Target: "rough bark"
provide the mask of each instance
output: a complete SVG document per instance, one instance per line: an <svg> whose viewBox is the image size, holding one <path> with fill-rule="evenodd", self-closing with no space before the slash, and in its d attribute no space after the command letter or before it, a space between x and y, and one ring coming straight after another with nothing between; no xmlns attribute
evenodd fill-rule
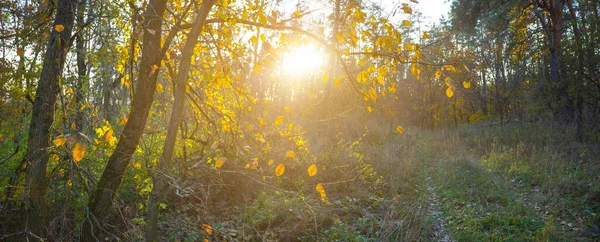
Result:
<svg viewBox="0 0 600 242"><path fill-rule="evenodd" d="M49 157L47 150L51 143L50 129L54 119L54 108L56 101L56 97L60 89L60 80L70 42L70 38L74 21L74 6L70 0L59 0L57 4L57 14L56 14L52 31L49 38L45 55L39 82L37 86L35 100L34 102L28 138L27 152L24 158L27 166L26 179L26 190L23 197L24 203L24 209L26 216L24 223L26 228L34 234L41 236L45 236L45 201L48 179L46 175L47 164ZM62 25L65 28L60 32L56 32L54 26Z"/></svg>
<svg viewBox="0 0 600 242"><path fill-rule="evenodd" d="M147 6L145 14L142 46L142 55L139 70L138 80L136 84L136 90L132 102L129 118L120 137L119 142L115 150L109 159L95 190L91 195L89 205L89 211L92 213L91 220L84 223L82 234L82 240L89 241L98 240L98 225L107 224L113 200L121 183L124 173L131 161L131 156L135 151L142 135L148 116L150 108L152 103L158 77L158 70L154 67L159 65L162 57L160 50L161 46L162 25L163 21L162 17L166 10L166 0L150 0Z"/></svg>
<svg viewBox="0 0 600 242"><path fill-rule="evenodd" d="M157 241L157 224L159 212L159 203L162 200L168 185L168 179L164 174L168 172L172 157L178 131L178 127L182 120L182 114L184 109L185 99L185 91L189 77L189 73L194 47L198 42L198 38L210 10L217 0L205 0L196 18L190 31L187 35L186 43L182 52L181 62L178 69L176 84L174 92L174 104L171 113L170 120L168 124L166 138L157 171L151 196L148 205L148 213L146 233L146 241Z"/></svg>

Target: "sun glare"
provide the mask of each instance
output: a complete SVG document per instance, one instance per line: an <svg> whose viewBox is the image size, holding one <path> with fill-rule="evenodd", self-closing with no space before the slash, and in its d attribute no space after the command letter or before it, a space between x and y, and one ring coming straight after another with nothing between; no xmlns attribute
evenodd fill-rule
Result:
<svg viewBox="0 0 600 242"><path fill-rule="evenodd" d="M318 49L314 46L309 44L305 44L292 50L288 54L284 55L282 65L284 72L291 75L305 75L310 74L320 68L324 63L325 56L323 52Z"/></svg>

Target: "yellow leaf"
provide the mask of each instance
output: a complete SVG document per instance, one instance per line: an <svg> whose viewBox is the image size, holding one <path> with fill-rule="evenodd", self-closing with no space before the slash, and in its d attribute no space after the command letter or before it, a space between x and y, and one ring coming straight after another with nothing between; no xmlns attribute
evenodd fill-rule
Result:
<svg viewBox="0 0 600 242"><path fill-rule="evenodd" d="M404 132L403 128L401 126L397 126L396 129L399 134L403 134Z"/></svg>
<svg viewBox="0 0 600 242"><path fill-rule="evenodd" d="M284 107L284 111L288 113L291 111L289 107Z"/></svg>
<svg viewBox="0 0 600 242"><path fill-rule="evenodd" d="M403 20L403 22L402 22L404 26L409 27L411 26L411 24L409 20Z"/></svg>
<svg viewBox="0 0 600 242"><path fill-rule="evenodd" d="M373 112L373 107L372 106L368 106L367 108L369 112Z"/></svg>
<svg viewBox="0 0 600 242"><path fill-rule="evenodd" d="M309 166L308 171L308 175L311 177L316 175L317 171L317 166L314 164L313 164Z"/></svg>
<svg viewBox="0 0 600 242"><path fill-rule="evenodd" d="M293 159L295 156L296 155L294 151L291 150L287 152L286 156L291 159Z"/></svg>
<svg viewBox="0 0 600 242"><path fill-rule="evenodd" d="M249 123L247 126L247 130L252 131L253 129L253 128Z"/></svg>
<svg viewBox="0 0 600 242"><path fill-rule="evenodd" d="M450 98L454 95L454 93L451 87L450 87L446 89L446 95L449 99Z"/></svg>
<svg viewBox="0 0 600 242"><path fill-rule="evenodd" d="M58 147L62 145L66 142L66 137L62 136L61 136L57 137L57 138L53 140L53 143Z"/></svg>
<svg viewBox="0 0 600 242"><path fill-rule="evenodd" d="M65 92L67 94L72 94L73 93L73 89L72 88L68 88Z"/></svg>
<svg viewBox="0 0 600 242"><path fill-rule="evenodd" d="M263 138L259 138L258 141L262 143L265 143L267 141Z"/></svg>
<svg viewBox="0 0 600 242"><path fill-rule="evenodd" d="M258 38L256 36L252 36L250 39L251 43L255 45L258 43Z"/></svg>
<svg viewBox="0 0 600 242"><path fill-rule="evenodd" d="M423 36L422 38L425 39L429 39L430 37L428 33L426 31L425 33L424 31Z"/></svg>
<svg viewBox="0 0 600 242"><path fill-rule="evenodd" d="M298 11L296 11L293 13L295 17L300 17L301 15L302 14Z"/></svg>
<svg viewBox="0 0 600 242"><path fill-rule="evenodd" d="M442 73L441 72L439 69L437 72L436 70L435 77L437 79L439 79L440 78Z"/></svg>
<svg viewBox="0 0 600 242"><path fill-rule="evenodd" d="M320 184L317 184L315 189L318 191L321 197L321 200L327 204L330 205L330 203L327 199L326 197L326 193L324 188L322 184L323 183L318 183Z"/></svg>
<svg viewBox="0 0 600 242"><path fill-rule="evenodd" d="M74 130L78 129L77 128L76 124L74 123L71 124L71 129Z"/></svg>
<svg viewBox="0 0 600 242"><path fill-rule="evenodd" d="M269 160L268 161L268 165L271 166L273 165L274 161L275 160L271 159Z"/></svg>
<svg viewBox="0 0 600 242"><path fill-rule="evenodd" d="M471 83L469 82L463 81L462 84L465 89L469 89L471 87Z"/></svg>
<svg viewBox="0 0 600 242"><path fill-rule="evenodd" d="M218 168L220 168L227 160L227 158L225 157L220 157L216 160L215 164L215 167Z"/></svg>
<svg viewBox="0 0 600 242"><path fill-rule="evenodd" d="M78 162L82 160L85 155L87 151L87 146L84 144L80 143L76 143L75 147L73 149L73 157L76 162Z"/></svg>
<svg viewBox="0 0 600 242"><path fill-rule="evenodd" d="M164 92L163 91L163 85L161 83L157 83L157 84L156 88L158 93Z"/></svg>
<svg viewBox="0 0 600 242"><path fill-rule="evenodd" d="M54 30L60 33L60 32L64 31L64 26L60 24L58 25L56 25L54 26Z"/></svg>
<svg viewBox="0 0 600 242"><path fill-rule="evenodd" d="M341 80L339 79L335 79L334 82L337 86L338 85L341 83Z"/></svg>
<svg viewBox="0 0 600 242"><path fill-rule="evenodd" d="M285 171L285 166L283 164L280 164L276 167L275 171L275 175L277 176L281 176Z"/></svg>
<svg viewBox="0 0 600 242"><path fill-rule="evenodd" d="M160 68L156 65L153 65L152 68L151 73L154 74L157 69L158 69Z"/></svg>
<svg viewBox="0 0 600 242"><path fill-rule="evenodd" d="M323 75L322 79L324 82L328 82L329 78L329 76L327 75Z"/></svg>
<svg viewBox="0 0 600 242"><path fill-rule="evenodd" d="M261 126L264 126L264 119L260 118L258 118L258 120Z"/></svg>
<svg viewBox="0 0 600 242"><path fill-rule="evenodd" d="M277 126L283 122L284 120L284 116L280 116L276 118L275 123L274 121L275 126Z"/></svg>

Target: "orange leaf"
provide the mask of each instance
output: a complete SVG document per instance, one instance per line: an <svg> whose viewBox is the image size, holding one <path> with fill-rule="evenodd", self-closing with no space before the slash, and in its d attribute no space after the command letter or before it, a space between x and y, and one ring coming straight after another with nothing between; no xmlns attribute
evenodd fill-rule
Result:
<svg viewBox="0 0 600 242"><path fill-rule="evenodd" d="M54 145L58 147L62 145L66 142L66 137L62 136L60 136L56 138L53 141Z"/></svg>
<svg viewBox="0 0 600 242"><path fill-rule="evenodd" d="M207 224L202 224L202 229L209 235L213 234L212 233L212 226L211 226Z"/></svg>
<svg viewBox="0 0 600 242"><path fill-rule="evenodd" d="M218 168L220 168L227 160L227 158L225 157L220 157L216 160L215 164L215 167Z"/></svg>
<svg viewBox="0 0 600 242"><path fill-rule="evenodd" d="M56 25L54 26L54 30L55 30L60 33L61 32L65 30L63 29L65 29L63 25L59 24L60 25Z"/></svg>
<svg viewBox="0 0 600 242"><path fill-rule="evenodd" d="M399 134L403 134L404 132L403 128L401 126L397 126L396 129Z"/></svg>
<svg viewBox="0 0 600 242"><path fill-rule="evenodd" d="M308 171L308 175L311 177L316 175L317 171L317 166L314 164L313 164L309 166Z"/></svg>
<svg viewBox="0 0 600 242"><path fill-rule="evenodd" d="M291 151L288 151L286 155L288 158L293 159L295 156L295 152L290 150Z"/></svg>
<svg viewBox="0 0 600 242"><path fill-rule="evenodd" d="M281 176L285 171L285 166L283 164L280 164L276 167L275 171L275 175L277 176Z"/></svg>
<svg viewBox="0 0 600 242"><path fill-rule="evenodd" d="M75 147L73 149L73 157L76 162L78 162L82 160L85 155L87 151L87 146L84 144L80 143L76 143Z"/></svg>

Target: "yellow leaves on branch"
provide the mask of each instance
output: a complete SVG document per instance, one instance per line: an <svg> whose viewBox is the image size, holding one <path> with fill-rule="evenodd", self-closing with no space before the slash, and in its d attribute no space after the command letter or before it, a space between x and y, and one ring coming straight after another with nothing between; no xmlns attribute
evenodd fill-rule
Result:
<svg viewBox="0 0 600 242"><path fill-rule="evenodd" d="M275 171L275 175L279 177L280 176L284 174L285 170L285 166L283 164L279 164L276 168Z"/></svg>
<svg viewBox="0 0 600 242"><path fill-rule="evenodd" d="M212 226L211 226L207 224L202 224L202 229L209 235L213 234L212 233Z"/></svg>
<svg viewBox="0 0 600 242"><path fill-rule="evenodd" d="M80 143L76 143L75 147L73 149L73 157L76 162L78 162L82 160L85 155L87 151L87 146L84 144Z"/></svg>
<svg viewBox="0 0 600 242"><path fill-rule="evenodd" d="M309 166L308 171L308 175L311 177L316 175L317 173L317 166L314 164L313 164Z"/></svg>
<svg viewBox="0 0 600 242"><path fill-rule="evenodd" d="M63 26L65 25L59 24L54 26L54 30L60 33L60 32L64 31L65 27Z"/></svg>
<svg viewBox="0 0 600 242"><path fill-rule="evenodd" d="M397 126L396 129L396 130L399 134L403 134L404 132L403 128L401 126Z"/></svg>

